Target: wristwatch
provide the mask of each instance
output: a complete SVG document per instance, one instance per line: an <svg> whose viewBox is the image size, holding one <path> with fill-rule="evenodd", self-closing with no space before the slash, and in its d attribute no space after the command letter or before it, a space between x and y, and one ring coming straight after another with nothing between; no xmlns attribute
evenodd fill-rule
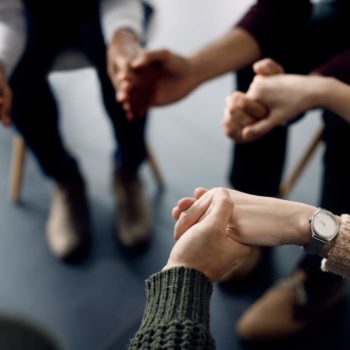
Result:
<svg viewBox="0 0 350 350"><path fill-rule="evenodd" d="M310 241L304 248L307 253L312 254L318 254L321 250L323 246L334 239L338 235L340 226L339 222L336 216L332 213L326 210L319 208L310 219L311 237Z"/></svg>

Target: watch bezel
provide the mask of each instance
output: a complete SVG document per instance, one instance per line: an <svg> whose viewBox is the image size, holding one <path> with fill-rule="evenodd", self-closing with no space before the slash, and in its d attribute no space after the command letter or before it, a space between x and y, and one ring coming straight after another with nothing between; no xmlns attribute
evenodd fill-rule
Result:
<svg viewBox="0 0 350 350"><path fill-rule="evenodd" d="M315 211L315 212L309 220L310 224L311 237L309 242L308 244L304 246L304 248L307 253L312 254L312 255L317 254L322 250L323 246L330 242L339 234L340 226L340 222L337 216L330 212L324 209L320 208ZM335 231L333 235L328 237L325 237L318 233L318 231L316 230L314 222L316 218L321 212L326 213L332 218L335 220L337 229Z"/></svg>
<svg viewBox="0 0 350 350"><path fill-rule="evenodd" d="M314 213L314 214L311 219L311 225L312 237L324 243L327 243L334 239L334 237L336 237L339 232L340 224L337 218L334 214L327 210L320 208ZM320 215L326 215L332 219L333 219L336 225L336 226L335 230L333 234L326 237L319 231L315 225L315 222L316 218Z"/></svg>

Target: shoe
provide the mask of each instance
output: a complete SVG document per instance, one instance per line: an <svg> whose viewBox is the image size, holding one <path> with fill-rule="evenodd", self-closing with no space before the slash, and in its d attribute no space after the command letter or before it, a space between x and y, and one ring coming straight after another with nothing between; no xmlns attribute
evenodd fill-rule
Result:
<svg viewBox="0 0 350 350"><path fill-rule="evenodd" d="M151 221L150 211L145 197L142 184L137 174L138 173L125 175L122 171L116 169L114 179L114 187L117 203L118 204L115 225L115 229L117 238L122 245L127 248L134 248L142 246L147 243L150 237Z"/></svg>
<svg viewBox="0 0 350 350"><path fill-rule="evenodd" d="M220 281L224 283L237 283L235 282L248 279L256 270L261 260L263 255L262 248L258 247L252 247L249 255L244 258L241 262L233 267Z"/></svg>
<svg viewBox="0 0 350 350"><path fill-rule="evenodd" d="M54 184L52 201L50 213L47 226L47 239L49 247L55 256L63 260L72 260L77 258L81 258L83 253L85 253L89 245L90 237L90 222L84 182L80 177L68 184Z"/></svg>
<svg viewBox="0 0 350 350"><path fill-rule="evenodd" d="M250 341L266 341L280 339L294 335L306 328L334 306L346 295L346 291L344 283L341 279L338 282L326 287L318 285L312 291L312 278L308 283L305 271L297 270L290 278L277 284L269 290L243 314L236 326L236 330L238 334L242 339Z"/></svg>

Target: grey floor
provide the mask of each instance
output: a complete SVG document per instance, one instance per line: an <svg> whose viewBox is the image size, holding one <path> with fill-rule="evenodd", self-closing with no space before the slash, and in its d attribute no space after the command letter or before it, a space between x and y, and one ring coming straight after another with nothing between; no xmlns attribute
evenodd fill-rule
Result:
<svg viewBox="0 0 350 350"><path fill-rule="evenodd" d="M89 186L90 207L93 215L94 245L92 256L84 265L68 266L54 260L45 243L45 225L50 199L50 185L40 172L30 155L26 165L24 186L21 203L14 205L8 201L8 179L13 132L0 128L0 312L26 318L42 326L55 335L66 349L78 350L123 349L139 324L144 304L144 279L164 265L173 243L171 209L181 196L190 194L196 186L214 187L226 185L226 177L230 162L231 142L224 137L220 128L224 97L232 90L233 81L231 76L220 78L202 87L180 103L153 111L149 122L148 137L166 179L166 190L160 194L147 165L141 171L153 212L153 236L149 249L142 254L131 256L122 251L115 243L112 229L115 206L111 191L111 155L114 145L107 118L103 109L95 74L91 68L69 73L55 73L50 78L60 105L62 117L62 129L69 147L79 158ZM244 344L236 337L233 327L240 314L274 281L289 274L300 255L300 249L295 247L281 247L267 254L266 261L254 282L231 290L216 287L212 302L212 330L219 349L328 349L331 345L336 349L348 349L350 345L347 335L349 303L344 302L308 332L282 343L266 344ZM160 1L157 33L150 42L153 47L167 46L179 52L188 53L220 34L242 13L248 2L188 0L170 0L165 3ZM321 148L291 194L292 199L317 204L320 173ZM290 149L286 166L287 173L318 124L318 114L314 113L292 128L290 139Z"/></svg>

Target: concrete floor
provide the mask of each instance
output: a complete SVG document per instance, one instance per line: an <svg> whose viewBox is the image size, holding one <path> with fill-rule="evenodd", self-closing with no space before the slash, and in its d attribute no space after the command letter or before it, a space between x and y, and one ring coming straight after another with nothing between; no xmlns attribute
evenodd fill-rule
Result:
<svg viewBox="0 0 350 350"><path fill-rule="evenodd" d="M166 191L159 193L147 165L141 171L153 212L154 221L152 241L147 251L140 255L130 256L117 247L113 235L114 202L111 192L111 155L114 145L107 118L103 109L94 71L90 68L69 73L55 73L50 78L60 105L62 117L62 129L68 145L78 156L87 179L94 227L94 246L91 258L82 266L66 266L55 260L48 250L44 239L46 219L50 200L50 186L30 156L27 161L22 201L17 205L11 204L7 198L12 132L0 128L0 310L4 313L27 318L43 326L57 337L66 349L77 350L123 349L137 328L142 315L145 300L143 280L163 267L173 243L172 232L173 222L170 216L171 208L181 196L190 194L197 185L209 187L226 185L232 143L224 137L220 128L224 98L233 88L232 76L226 76L206 84L180 103L153 111L148 130L148 138L166 178ZM236 337L233 327L240 314L275 280L288 275L301 254L298 247L282 247L270 252L256 280L247 286L230 290L216 287L212 302L212 330L219 350L238 349L327 349L331 346L337 349L348 349L350 343L345 331L349 328L348 316L349 304L344 303L307 333L281 343L267 344L244 344ZM156 33L149 44L153 47L169 47L181 53L189 53L228 29L247 7L248 1L169 0L159 4L159 17ZM292 199L317 204L320 171L320 149L291 195ZM311 130L317 129L318 117L315 113L291 128L290 150L286 167L288 171L307 142Z"/></svg>

